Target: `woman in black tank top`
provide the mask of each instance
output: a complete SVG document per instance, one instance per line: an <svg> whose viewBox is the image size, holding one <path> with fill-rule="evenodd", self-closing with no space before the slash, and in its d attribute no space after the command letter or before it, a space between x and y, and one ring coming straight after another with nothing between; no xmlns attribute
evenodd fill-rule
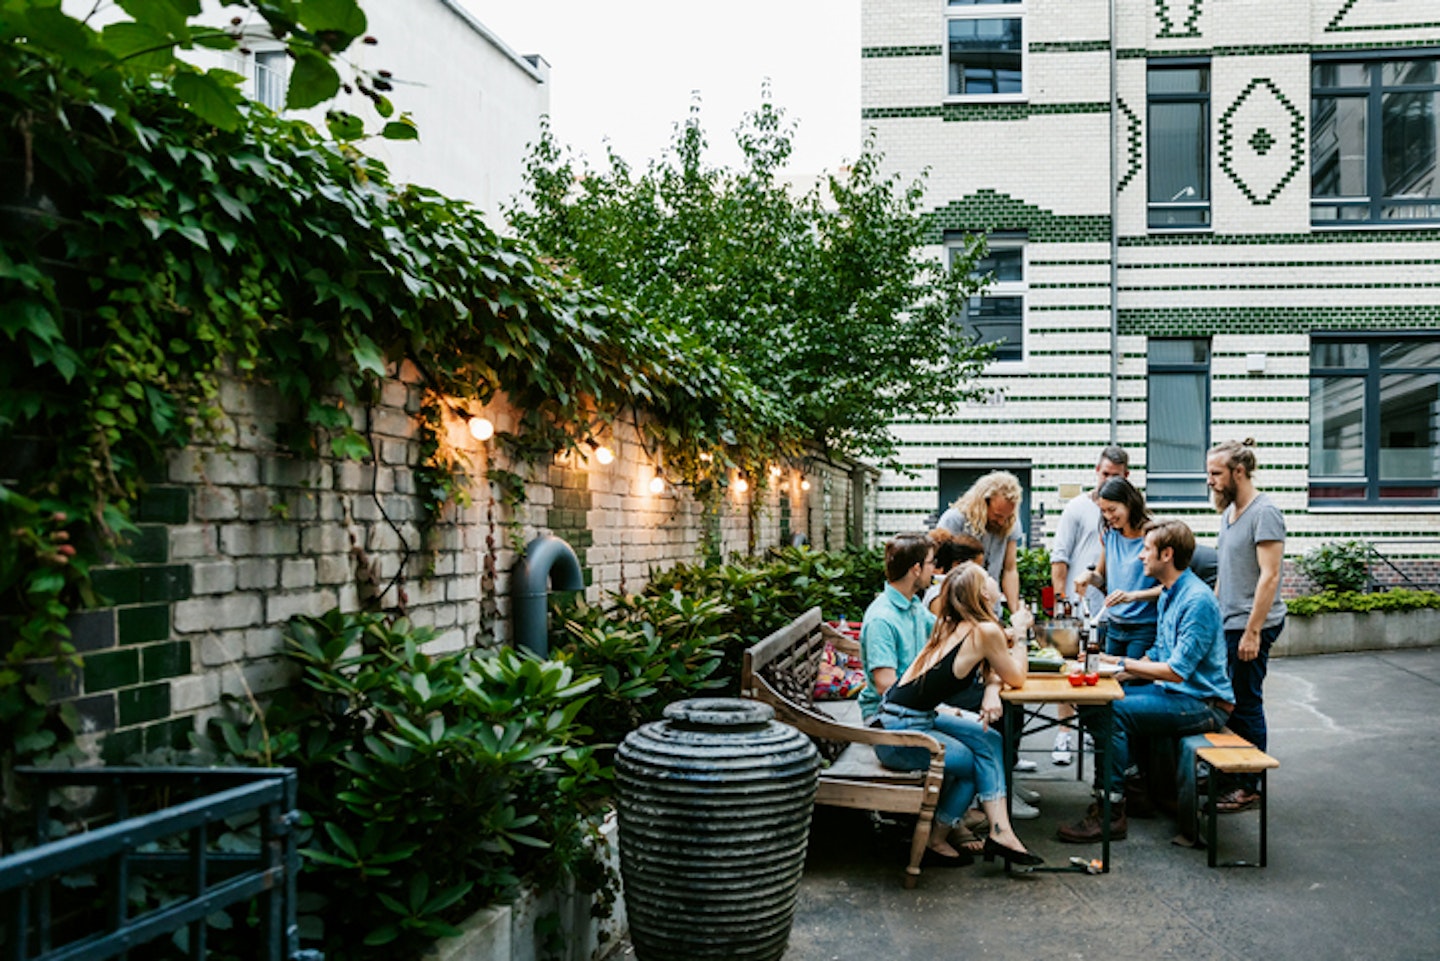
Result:
<svg viewBox="0 0 1440 961"><path fill-rule="evenodd" d="M886 729L924 731L941 743L945 751L945 773L929 841L933 860L969 863L948 841L948 835L977 794L991 826L982 850L987 862L997 857L1022 865L1040 864L1043 860L1025 850L1010 824L1006 804L1002 738L992 726L1000 717L999 691L1002 684L1023 687L1028 662L1022 641L1012 650L1005 633L993 614L994 599L986 595L986 573L974 564L962 564L948 574L941 591L942 611L928 642L898 682L886 694L880 710L881 723ZM981 723L937 710L949 696L971 684L977 674L986 677L987 693L981 708Z"/></svg>

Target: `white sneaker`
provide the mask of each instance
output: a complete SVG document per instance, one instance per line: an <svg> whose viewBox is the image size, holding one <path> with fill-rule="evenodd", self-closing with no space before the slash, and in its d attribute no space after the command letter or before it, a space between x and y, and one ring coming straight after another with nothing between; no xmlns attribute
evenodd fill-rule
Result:
<svg viewBox="0 0 1440 961"><path fill-rule="evenodd" d="M1036 771L1038 766L1034 761L1027 759L1017 759L1012 769L1015 772L1027 773Z"/></svg>
<svg viewBox="0 0 1440 961"><path fill-rule="evenodd" d="M1018 796L1012 796L1010 814L1011 820L1028 820L1037 819L1040 814L1039 809L1026 802Z"/></svg>
<svg viewBox="0 0 1440 961"><path fill-rule="evenodd" d="M1030 804L1037 804L1041 799L1041 795L1036 791L1016 784L1012 786L1012 791L1015 798Z"/></svg>
<svg viewBox="0 0 1440 961"><path fill-rule="evenodd" d="M1052 763L1056 765L1069 765L1073 759L1073 742L1071 732L1062 728L1057 734L1052 752Z"/></svg>

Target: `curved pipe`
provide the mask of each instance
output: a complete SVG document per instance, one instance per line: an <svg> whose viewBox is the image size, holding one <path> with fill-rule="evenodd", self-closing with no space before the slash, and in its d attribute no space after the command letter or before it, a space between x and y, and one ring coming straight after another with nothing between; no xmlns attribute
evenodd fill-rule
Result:
<svg viewBox="0 0 1440 961"><path fill-rule="evenodd" d="M567 542L553 535L545 534L537 537L528 544L512 575L513 641L516 646L522 646L543 657L548 655L548 630L547 603L550 590L576 591L585 589L583 574L576 554Z"/></svg>

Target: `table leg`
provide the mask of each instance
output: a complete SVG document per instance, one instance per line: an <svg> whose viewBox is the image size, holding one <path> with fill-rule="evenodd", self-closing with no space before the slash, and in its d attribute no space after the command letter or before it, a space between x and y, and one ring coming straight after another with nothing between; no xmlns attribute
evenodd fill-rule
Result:
<svg viewBox="0 0 1440 961"><path fill-rule="evenodd" d="M1102 826L1102 873L1108 873L1110 868L1111 822L1111 806L1109 784L1109 756L1113 747L1112 740L1113 727L1112 716L1112 704L1106 703L1101 711L1097 712L1098 722L1102 728L1095 740L1097 747L1095 761L1095 778L1101 786L1100 795Z"/></svg>

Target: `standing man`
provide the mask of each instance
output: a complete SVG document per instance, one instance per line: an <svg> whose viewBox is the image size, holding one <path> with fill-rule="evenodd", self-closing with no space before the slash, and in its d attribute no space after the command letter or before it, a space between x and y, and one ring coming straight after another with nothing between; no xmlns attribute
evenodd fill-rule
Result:
<svg viewBox="0 0 1440 961"><path fill-rule="evenodd" d="M1019 581L1017 551L1023 534L1017 522L1017 510L1023 496L1019 479L1007 471L995 471L981 477L941 515L937 525L956 534L967 534L978 539L983 546L987 570L998 582L1011 612L1019 611Z"/></svg>
<svg viewBox="0 0 1440 961"><path fill-rule="evenodd" d="M1156 683L1127 689L1125 697L1113 704L1113 738L1107 771L1096 768L1095 790L1111 794L1111 840L1124 839L1128 829L1124 790L1132 740L1139 736L1185 736L1216 731L1225 725L1235 702L1227 671L1227 655L1217 596L1188 568L1195 548L1194 533L1180 520L1164 520L1147 523L1141 558L1144 572L1161 583L1157 639L1149 654L1138 660L1102 654L1102 660L1117 664L1121 676L1149 680ZM1102 840L1103 825L1098 801L1081 821L1058 829L1060 841L1082 843Z"/></svg>
<svg viewBox="0 0 1440 961"><path fill-rule="evenodd" d="M1268 747L1262 688L1271 647L1284 628L1286 608L1279 591L1285 532L1284 514L1252 483L1256 462L1253 438L1242 442L1228 441L1211 448L1207 458L1207 482L1221 516L1217 545L1218 561L1217 592L1223 617L1231 677L1237 704L1228 724L1232 730L1262 750ZM1216 802L1220 812L1243 811L1258 802L1258 776L1244 776Z"/></svg>
<svg viewBox="0 0 1440 961"><path fill-rule="evenodd" d="M1100 531L1102 518L1097 499L1098 489L1112 477L1129 477L1128 453L1119 445L1109 445L1102 450L1095 470L1096 482L1091 492L1071 498L1063 510L1050 553L1053 592L1056 603L1067 596L1078 606L1082 596L1073 590L1074 580L1070 572L1083 573L1097 564L1101 555ZM1058 765L1068 765L1073 759L1074 737L1071 726L1063 725L1057 730L1051 761ZM1094 615L1103 609L1106 594L1092 583L1084 590L1089 609ZM1074 706L1062 703L1057 709L1057 718L1062 722L1074 716ZM1104 649L1104 635L1099 639Z"/></svg>
<svg viewBox="0 0 1440 961"><path fill-rule="evenodd" d="M863 618L860 638L861 656L867 683L858 698L862 716L868 723L878 710L881 697L910 665L928 639L937 618L924 607L922 597L934 575L935 547L928 533L899 533L886 544L884 559L886 582L884 590L868 607Z"/></svg>

